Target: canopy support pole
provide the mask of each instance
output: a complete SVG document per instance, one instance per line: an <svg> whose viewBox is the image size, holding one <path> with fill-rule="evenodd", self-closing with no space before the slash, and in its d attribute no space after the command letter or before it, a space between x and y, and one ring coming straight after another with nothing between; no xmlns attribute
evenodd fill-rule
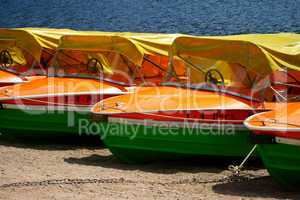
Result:
<svg viewBox="0 0 300 200"><path fill-rule="evenodd" d="M166 70L164 69L158 64L151 60L145 56L144 57L145 60L153 65L162 71L166 72Z"/></svg>
<svg viewBox="0 0 300 200"><path fill-rule="evenodd" d="M178 57L191 66L193 66L191 67L198 71L200 70L201 72L205 74L207 71L201 68L199 68L191 62L188 60L179 55L178 56Z"/></svg>

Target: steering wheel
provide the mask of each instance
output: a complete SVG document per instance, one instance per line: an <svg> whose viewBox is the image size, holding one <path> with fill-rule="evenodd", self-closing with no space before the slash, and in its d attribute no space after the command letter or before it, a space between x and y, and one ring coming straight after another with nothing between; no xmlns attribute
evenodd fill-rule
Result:
<svg viewBox="0 0 300 200"><path fill-rule="evenodd" d="M0 65L2 68L6 68L10 67L13 63L13 59L12 59L11 55L8 50L4 50L0 52Z"/></svg>
<svg viewBox="0 0 300 200"><path fill-rule="evenodd" d="M224 86L225 84L224 78L220 71L216 69L212 69L208 70L205 74L205 82L210 83L217 85L219 85Z"/></svg>
<svg viewBox="0 0 300 200"><path fill-rule="evenodd" d="M95 58L92 58L88 60L87 65L87 71L92 73L96 73L98 72L103 73L104 71L103 65L102 64L99 60ZM99 67L100 65L100 69Z"/></svg>

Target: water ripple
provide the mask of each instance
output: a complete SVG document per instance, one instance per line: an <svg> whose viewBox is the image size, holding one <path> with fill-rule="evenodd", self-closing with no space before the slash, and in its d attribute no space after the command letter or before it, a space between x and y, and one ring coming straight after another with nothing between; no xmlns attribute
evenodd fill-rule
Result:
<svg viewBox="0 0 300 200"><path fill-rule="evenodd" d="M300 0L254 0L250 1L230 0L208 0L204 1L194 0L149 0L145 1L135 0L69 0L29 0L25 1L19 0L0 0L0 27L20 27L31 26L46 27L69 28L85 30L120 31L145 32L151 32L186 33L200 35L211 35L247 33L294 32L300 32Z"/></svg>

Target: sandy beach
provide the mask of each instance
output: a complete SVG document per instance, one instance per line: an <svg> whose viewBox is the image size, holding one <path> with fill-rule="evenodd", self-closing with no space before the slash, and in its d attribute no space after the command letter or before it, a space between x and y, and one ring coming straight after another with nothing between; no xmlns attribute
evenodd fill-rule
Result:
<svg viewBox="0 0 300 200"><path fill-rule="evenodd" d="M293 193L284 191L274 182L263 168L260 162L252 162L248 165L241 178L227 179L232 173L227 170L227 166L235 161L198 158L194 160L164 161L143 165L129 165L119 162L100 142L92 141L73 141L68 139L60 140L31 141L24 139L2 139L0 143L0 199L6 200L11 199L79 199L83 200L94 199L217 199L300 199L300 193Z"/></svg>

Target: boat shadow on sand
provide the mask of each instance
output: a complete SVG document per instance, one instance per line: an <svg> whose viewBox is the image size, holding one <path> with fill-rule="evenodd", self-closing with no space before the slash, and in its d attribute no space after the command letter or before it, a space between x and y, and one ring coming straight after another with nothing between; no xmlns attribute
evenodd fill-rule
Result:
<svg viewBox="0 0 300 200"><path fill-rule="evenodd" d="M273 180L270 176L261 176L263 177L259 177L240 182L230 182L217 184L212 187L213 191L219 194L231 196L235 196L251 198L264 198L287 199L300 199L300 191L296 192L288 191L284 189Z"/></svg>
<svg viewBox="0 0 300 200"><path fill-rule="evenodd" d="M65 158L64 161L70 164L84 165L91 166L97 166L105 168L117 169L122 170L137 170L161 174L174 174L179 172L196 173L202 172L205 173L220 173L227 169L230 164L237 164L241 161L237 159L235 163L232 159L227 159L207 157L196 157L185 159L177 159L161 160L159 161L140 164L128 164L120 162L117 158L110 154L109 155L105 154L105 155L94 154L89 156L80 158L73 157ZM261 162L257 160L253 160L251 163L251 168L254 170L258 170L262 168Z"/></svg>
<svg viewBox="0 0 300 200"><path fill-rule="evenodd" d="M100 141L98 137L91 137L93 136L85 137L72 137L74 136L66 137L68 136L60 137L56 137L58 136L53 137L49 136L41 137L9 137L5 136L5 137L1 136L3 137L0 137L0 145L3 146L21 148L29 149L44 150L52 151L63 150L73 150L85 148L86 149L101 149L105 148L101 140Z"/></svg>

